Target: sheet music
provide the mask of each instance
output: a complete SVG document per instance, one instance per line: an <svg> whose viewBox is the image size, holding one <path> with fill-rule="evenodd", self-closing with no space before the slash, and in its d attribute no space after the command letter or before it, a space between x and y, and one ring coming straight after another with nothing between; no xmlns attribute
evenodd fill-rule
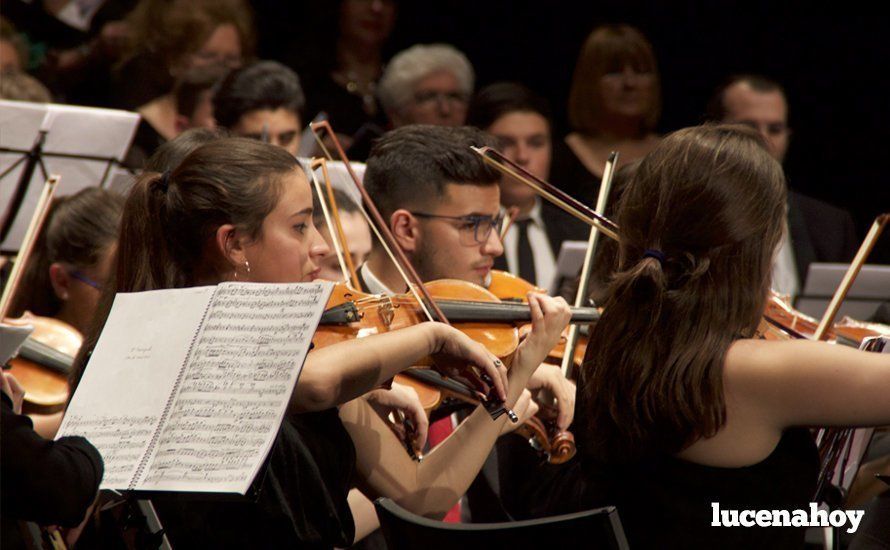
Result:
<svg viewBox="0 0 890 550"><path fill-rule="evenodd" d="M246 492L273 444L310 345L312 337L333 285L329 283L274 285L243 283L224 283L218 288L178 386L171 410L145 472L137 484L138 489L177 491Z"/></svg>
<svg viewBox="0 0 890 550"><path fill-rule="evenodd" d="M48 174L60 174L62 178L56 192L57 197L73 194L84 188L101 185L110 163L106 160L87 159L93 157L122 161L135 134L140 118L136 113L117 110L55 104L40 104L27 102L0 100L0 147L12 149L19 152L0 152L0 172L4 171L24 156L32 148L41 128L47 132L42 159ZM32 177L18 216L5 241L0 246L4 250L18 250L41 190L45 176L38 167ZM18 184L24 166L23 162L0 180L0 216L4 215ZM53 154L75 155L77 157L60 157Z"/></svg>
<svg viewBox="0 0 890 550"><path fill-rule="evenodd" d="M67 435L83 435L100 451L106 466L101 488L127 489L154 433L198 326L216 287L200 287L187 289L163 290L117 295L106 325L65 416L57 438Z"/></svg>

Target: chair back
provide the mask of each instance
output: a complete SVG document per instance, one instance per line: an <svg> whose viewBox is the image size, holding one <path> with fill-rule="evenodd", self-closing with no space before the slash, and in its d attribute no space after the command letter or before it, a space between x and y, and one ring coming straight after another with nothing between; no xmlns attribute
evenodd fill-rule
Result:
<svg viewBox="0 0 890 550"><path fill-rule="evenodd" d="M616 508L611 506L576 513L537 519L511 522L466 524L446 523L429 519L412 513L399 506L390 499L382 498L375 501L375 505L388 550L466 550L474 548L508 548L512 550L548 548L581 547L592 550L626 550L628 546Z"/></svg>

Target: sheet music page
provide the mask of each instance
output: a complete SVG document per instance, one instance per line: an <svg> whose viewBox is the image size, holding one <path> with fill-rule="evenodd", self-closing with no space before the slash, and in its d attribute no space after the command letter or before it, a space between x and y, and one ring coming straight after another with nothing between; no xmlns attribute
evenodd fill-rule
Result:
<svg viewBox="0 0 890 550"><path fill-rule="evenodd" d="M315 331L334 284L321 282L308 284L223 283L219 286L176 392L176 396L158 442L137 487L143 490L246 493L274 442Z"/></svg>
<svg viewBox="0 0 890 550"><path fill-rule="evenodd" d="M102 489L127 489L156 429L207 307L215 287L199 287L186 289L161 290L117 295L104 329L65 416L57 438L68 435L83 435L101 452L105 466Z"/></svg>

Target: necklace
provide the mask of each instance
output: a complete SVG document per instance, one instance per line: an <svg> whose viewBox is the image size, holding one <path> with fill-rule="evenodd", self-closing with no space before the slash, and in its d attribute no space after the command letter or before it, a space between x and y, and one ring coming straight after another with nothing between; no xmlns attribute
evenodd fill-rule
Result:
<svg viewBox="0 0 890 550"><path fill-rule="evenodd" d="M377 105L375 97L376 83L374 80L360 78L357 72L353 70L345 71L337 71L332 74L335 81L346 89L349 93L361 97L364 110L370 117L377 113Z"/></svg>

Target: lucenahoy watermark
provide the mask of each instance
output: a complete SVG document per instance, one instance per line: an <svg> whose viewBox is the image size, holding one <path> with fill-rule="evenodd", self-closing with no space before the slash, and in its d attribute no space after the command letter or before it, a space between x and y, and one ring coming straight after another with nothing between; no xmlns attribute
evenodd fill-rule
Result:
<svg viewBox="0 0 890 550"><path fill-rule="evenodd" d="M849 533L855 533L864 514L864 510L835 510L830 512L819 509L819 505L815 503L810 503L809 511L800 509L791 511L787 510L720 510L720 503L712 502L712 526L719 527L790 527L844 527L849 521L850 527L845 530Z"/></svg>

